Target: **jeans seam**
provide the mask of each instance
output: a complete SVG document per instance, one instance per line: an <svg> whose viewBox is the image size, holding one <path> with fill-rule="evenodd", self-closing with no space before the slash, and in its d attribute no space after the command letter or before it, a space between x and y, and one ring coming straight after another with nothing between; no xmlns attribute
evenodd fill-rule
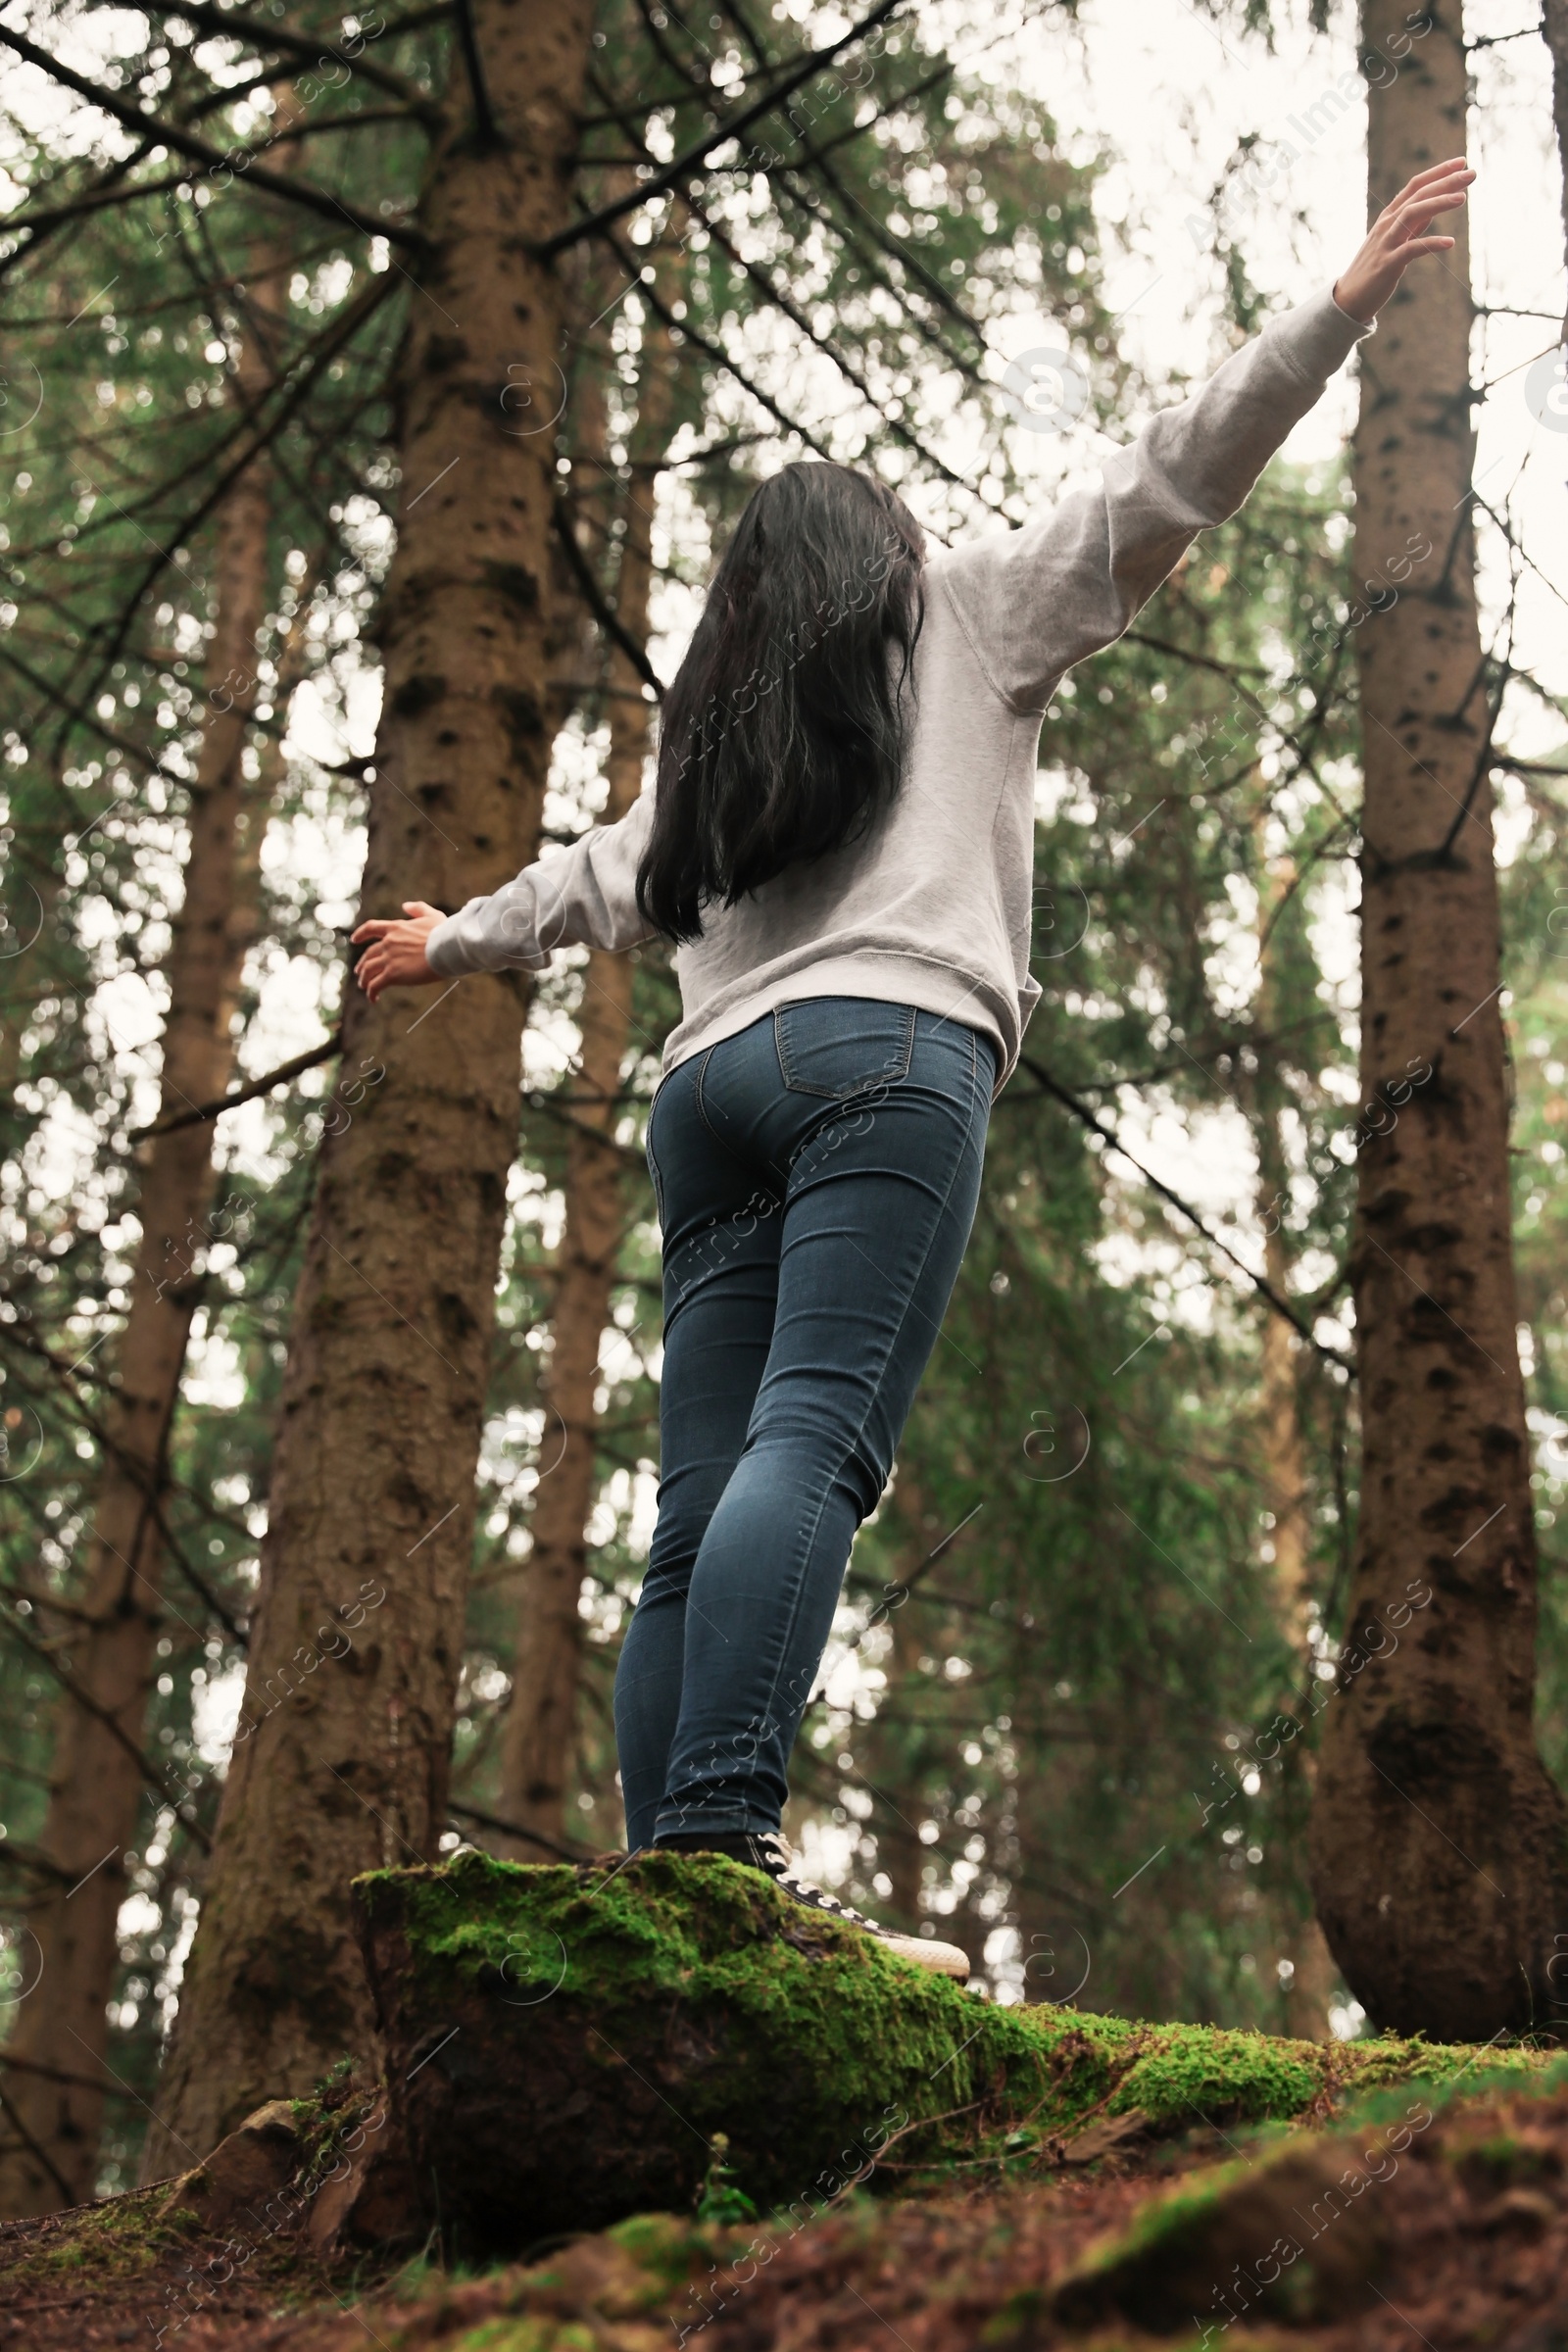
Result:
<svg viewBox="0 0 1568 2352"><path fill-rule="evenodd" d="M648 1165L655 1198L657 1218L662 1232L664 1224L664 1209L662 1180L653 1143L654 1112L657 1105L660 1089L656 1091L655 1099L650 1106L644 1137L644 1155Z"/></svg>
<svg viewBox="0 0 1568 2352"><path fill-rule="evenodd" d="M715 1143L733 1158L733 1153L723 1138L719 1136L709 1117L704 1098L704 1082L709 1065L717 1046L710 1048L699 1058L694 1076L693 1101L700 1122Z"/></svg>

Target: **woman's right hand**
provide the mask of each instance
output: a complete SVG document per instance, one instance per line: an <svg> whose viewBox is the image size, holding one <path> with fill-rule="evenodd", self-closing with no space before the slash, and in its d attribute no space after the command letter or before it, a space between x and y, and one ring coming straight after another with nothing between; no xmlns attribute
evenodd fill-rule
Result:
<svg viewBox="0 0 1568 2352"><path fill-rule="evenodd" d="M1364 325L1372 323L1396 287L1406 268L1416 259L1448 251L1455 245L1452 235L1427 233L1438 215L1460 208L1476 175L1463 157L1455 157L1416 174L1381 213L1355 258L1333 287L1333 299L1346 314Z"/></svg>
<svg viewBox="0 0 1568 2352"><path fill-rule="evenodd" d="M435 928L446 919L442 911L423 902L404 902L404 920L375 918L362 923L352 935L352 944L368 943L355 967L355 979L373 1004L388 987L433 984L440 976L429 966L424 948Z"/></svg>

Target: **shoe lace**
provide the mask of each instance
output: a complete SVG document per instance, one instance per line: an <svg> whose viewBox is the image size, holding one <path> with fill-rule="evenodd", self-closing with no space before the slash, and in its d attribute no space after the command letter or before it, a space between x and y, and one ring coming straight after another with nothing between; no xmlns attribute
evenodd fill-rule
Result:
<svg viewBox="0 0 1568 2352"><path fill-rule="evenodd" d="M797 1894L831 1910L851 1924L870 1928L875 1925L838 1896L803 1877L798 1869L790 1845L780 1833L760 1834L756 1840L762 1856L762 1865L774 1879Z"/></svg>

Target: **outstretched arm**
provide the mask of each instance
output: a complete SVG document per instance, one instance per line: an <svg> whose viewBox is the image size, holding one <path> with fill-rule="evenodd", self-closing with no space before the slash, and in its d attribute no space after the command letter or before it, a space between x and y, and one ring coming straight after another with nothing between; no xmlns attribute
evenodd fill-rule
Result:
<svg viewBox="0 0 1568 2352"><path fill-rule="evenodd" d="M1017 711L1042 711L1064 671L1115 640L1177 564L1197 534L1235 514L1272 455L1310 409L1414 260L1451 247L1452 237L1428 233L1436 217L1462 204L1474 174L1460 158L1420 173L1381 215L1356 257L1332 289L1275 319L1189 400L1156 416L1137 441L1105 462L1101 485L1073 496L1010 533L986 535L932 563L993 688Z"/></svg>
<svg viewBox="0 0 1568 2352"><path fill-rule="evenodd" d="M594 827L571 846L529 866L496 893L471 899L455 916L422 903L405 903L403 919L371 919L353 933L355 944L367 943L355 975L373 1003L388 986L420 985L478 971L545 967L555 948L576 944L620 951L653 936L636 906L635 881L652 812L652 794L646 792L624 818L613 824Z"/></svg>

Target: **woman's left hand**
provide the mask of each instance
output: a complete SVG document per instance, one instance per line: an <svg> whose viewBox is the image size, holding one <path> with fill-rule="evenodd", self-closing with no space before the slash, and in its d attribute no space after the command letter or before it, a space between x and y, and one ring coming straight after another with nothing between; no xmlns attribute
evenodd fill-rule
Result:
<svg viewBox="0 0 1568 2352"><path fill-rule="evenodd" d="M1433 167L1414 176L1381 213L1356 257L1332 289L1340 308L1362 324L1371 324L1396 287L1406 268L1417 257L1452 250L1454 238L1425 233L1439 214L1460 208L1476 175L1462 156Z"/></svg>
<svg viewBox="0 0 1568 2352"><path fill-rule="evenodd" d="M424 949L434 929L446 919L442 911L422 902L404 902L404 919L371 919L361 924L352 935L352 944L369 943L356 964L355 977L373 1004L388 987L431 984L440 977L428 964Z"/></svg>

